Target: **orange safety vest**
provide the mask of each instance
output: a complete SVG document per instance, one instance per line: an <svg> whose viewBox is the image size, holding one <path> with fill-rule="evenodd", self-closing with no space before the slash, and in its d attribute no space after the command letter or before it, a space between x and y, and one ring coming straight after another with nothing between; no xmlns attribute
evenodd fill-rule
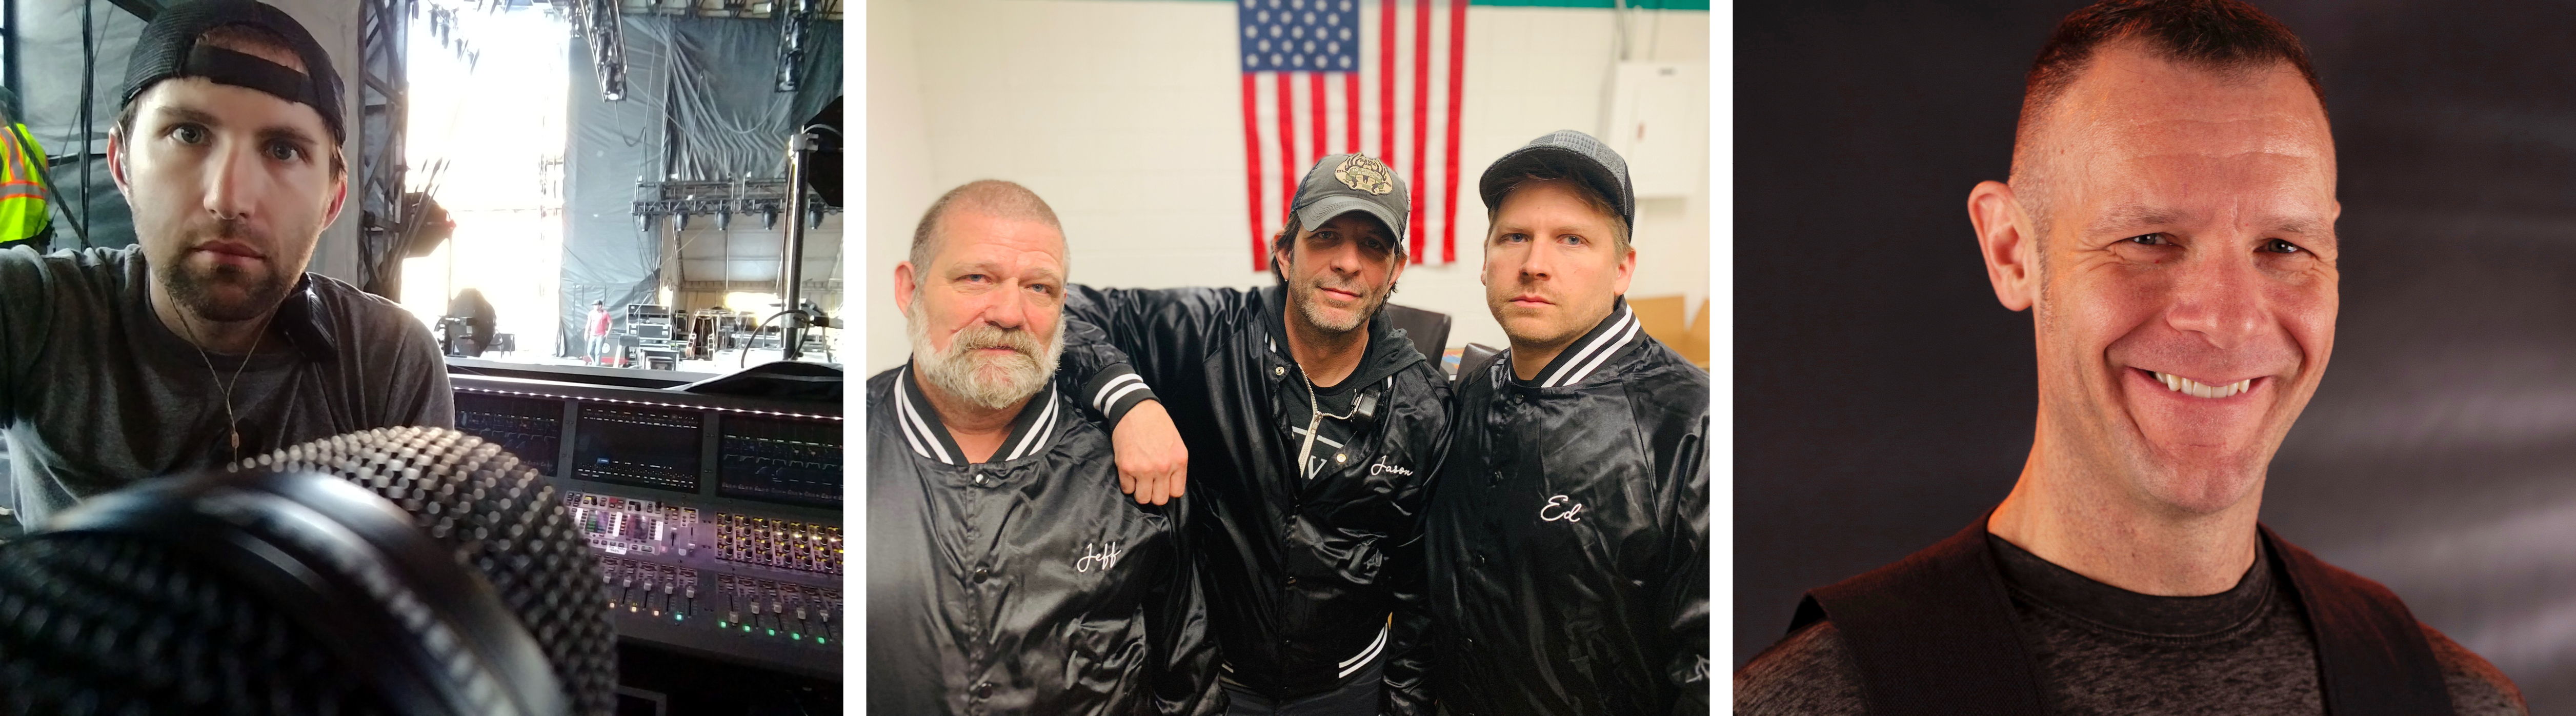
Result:
<svg viewBox="0 0 2576 716"><path fill-rule="evenodd" d="M46 179L42 170L47 162L45 152L23 124L11 124L0 135L0 243L37 237L47 229L50 219L46 199Z"/></svg>

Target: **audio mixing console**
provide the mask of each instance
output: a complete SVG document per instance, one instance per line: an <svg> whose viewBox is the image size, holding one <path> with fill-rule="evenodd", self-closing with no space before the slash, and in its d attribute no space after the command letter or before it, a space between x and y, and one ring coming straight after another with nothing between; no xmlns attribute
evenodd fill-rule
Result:
<svg viewBox="0 0 2576 716"><path fill-rule="evenodd" d="M840 406L692 394L666 390L454 374L459 429L492 440L554 478L564 490L564 504L603 566L603 597L615 615L620 638L794 673L839 678L846 601L841 587L845 550L840 518L842 449Z"/></svg>

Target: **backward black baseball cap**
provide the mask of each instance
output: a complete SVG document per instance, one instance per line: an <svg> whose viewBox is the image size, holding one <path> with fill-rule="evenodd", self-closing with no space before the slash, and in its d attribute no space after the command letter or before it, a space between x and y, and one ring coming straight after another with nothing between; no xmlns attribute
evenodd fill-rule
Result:
<svg viewBox="0 0 2576 716"><path fill-rule="evenodd" d="M172 4L158 12L142 32L130 56L120 107L131 105L149 87L166 78L203 77L215 83L249 88L314 108L330 131L335 144L345 143L346 131L341 107L342 85L327 53L305 27L279 8L251 0L195 0ZM297 55L305 69L304 73L253 55L198 43L208 31L227 26L248 27L274 35Z"/></svg>
<svg viewBox="0 0 2576 716"><path fill-rule="evenodd" d="M1496 210L1515 179L1528 175L1563 176L1581 182L1609 200L1627 226L1633 229L1636 209L1634 194L1624 159L1593 136L1573 130L1560 130L1538 138L1498 159L1482 174L1479 183L1481 197L1488 210Z"/></svg>

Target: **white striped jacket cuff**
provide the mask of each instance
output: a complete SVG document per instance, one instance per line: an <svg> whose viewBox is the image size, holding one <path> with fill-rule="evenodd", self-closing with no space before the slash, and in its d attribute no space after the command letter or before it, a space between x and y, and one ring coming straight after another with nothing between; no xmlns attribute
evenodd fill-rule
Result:
<svg viewBox="0 0 2576 716"><path fill-rule="evenodd" d="M1152 390L1128 364L1120 363L1103 368L1079 393L1086 408L1103 417L1112 430L1129 410L1145 401L1157 399Z"/></svg>

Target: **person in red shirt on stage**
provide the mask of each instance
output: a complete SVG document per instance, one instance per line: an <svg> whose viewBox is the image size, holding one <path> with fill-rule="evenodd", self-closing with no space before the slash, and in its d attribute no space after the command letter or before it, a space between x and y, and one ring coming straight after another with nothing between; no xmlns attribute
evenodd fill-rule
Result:
<svg viewBox="0 0 2576 716"><path fill-rule="evenodd" d="M587 324L586 333L588 341L586 357L586 362L595 365L601 363L603 355L607 348L607 337L610 325L610 316L605 307L603 301L595 300L592 305Z"/></svg>

